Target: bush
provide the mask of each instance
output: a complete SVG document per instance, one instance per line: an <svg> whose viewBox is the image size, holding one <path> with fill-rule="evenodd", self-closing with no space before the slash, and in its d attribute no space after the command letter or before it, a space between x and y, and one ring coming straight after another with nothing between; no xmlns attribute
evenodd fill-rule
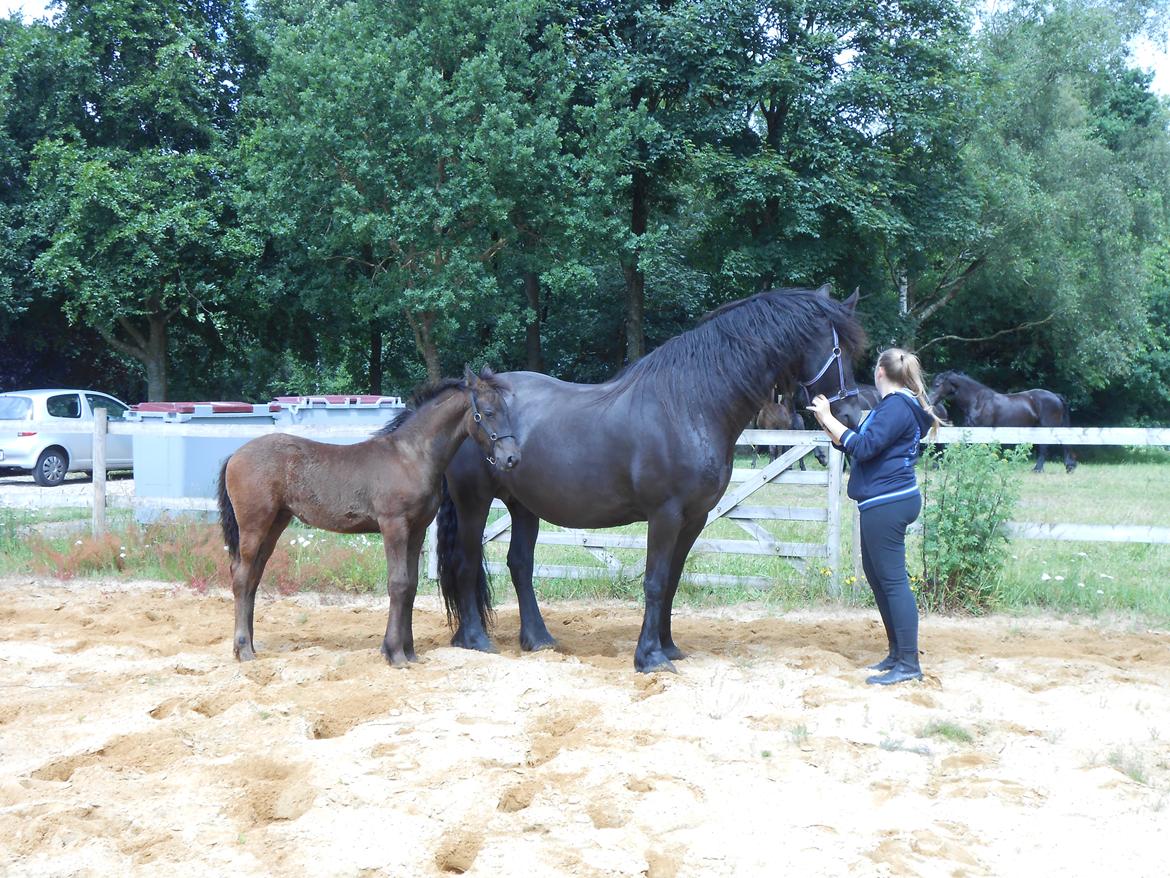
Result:
<svg viewBox="0 0 1170 878"><path fill-rule="evenodd" d="M935 464L928 463L922 486L925 503L923 518L923 574L917 590L920 603L929 611L982 613L994 607L1001 597L999 577L1006 555L1007 538L1002 527L1012 518L1020 493L1017 463L1027 460L1031 449L1023 445L1007 452L998 446L975 444L951 444Z"/></svg>

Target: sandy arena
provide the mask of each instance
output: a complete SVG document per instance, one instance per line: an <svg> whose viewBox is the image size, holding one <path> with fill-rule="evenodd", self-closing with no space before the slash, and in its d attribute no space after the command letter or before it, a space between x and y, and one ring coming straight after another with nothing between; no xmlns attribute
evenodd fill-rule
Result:
<svg viewBox="0 0 1170 878"><path fill-rule="evenodd" d="M923 625L925 681L881 691L865 685L861 663L877 658L881 639L875 612L800 612L770 618L754 607L676 611L676 640L691 653L676 675L638 676L631 665L642 610L627 604L552 604L545 611L563 652L520 655L515 605L501 608L496 635L501 655L453 650L436 598L421 598L414 619L421 664L403 672L388 668L377 651L385 622L385 600L260 596L255 629L260 660L241 666L231 657L231 596L147 583L0 580L0 874L16 876L442 876L940 876L1165 876L1170 848L1170 637L1163 631L1041 620L928 618ZM954 740L925 731L949 723Z"/></svg>

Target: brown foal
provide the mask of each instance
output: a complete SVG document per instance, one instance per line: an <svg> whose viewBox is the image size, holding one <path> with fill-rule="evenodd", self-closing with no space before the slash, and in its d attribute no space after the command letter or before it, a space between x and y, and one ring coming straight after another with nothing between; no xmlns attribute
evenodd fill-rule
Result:
<svg viewBox="0 0 1170 878"><path fill-rule="evenodd" d="M283 531L294 516L307 525L339 533L382 533L387 563L389 615L381 652L396 668L417 660L412 635L412 605L417 590L419 558L426 529L438 509L442 476L455 452L470 436L493 467L508 471L521 459L509 414L507 385L486 369L477 376L467 368L463 380L447 379L419 390L412 398L409 408L368 439L354 445L327 444L291 434L272 433L249 441L224 462L219 479L219 506L224 534L232 557L231 570L235 609L234 651L238 660L254 660L253 628L255 597L264 569Z"/></svg>

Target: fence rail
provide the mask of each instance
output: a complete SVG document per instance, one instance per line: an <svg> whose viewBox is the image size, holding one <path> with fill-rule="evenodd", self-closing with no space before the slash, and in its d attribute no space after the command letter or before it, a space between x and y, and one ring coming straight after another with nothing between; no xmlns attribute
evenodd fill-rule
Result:
<svg viewBox="0 0 1170 878"><path fill-rule="evenodd" d="M857 565L857 520L854 504L842 504L842 456L816 431L745 430L737 442L739 446L791 446L787 452L761 469L734 469L727 493L710 513L708 523L723 517L738 526L750 539L700 538L693 550L785 557L798 566L808 558L823 557L834 572L833 588L838 584L843 517L851 517L855 569ZM1061 444L1079 446L1170 447L1170 428L976 428L942 427L928 441L940 443L1013 444ZM102 422L100 418L92 427L95 461L102 459L107 435L186 437L235 437L242 441L277 431L322 440L368 437L378 428L370 425L330 426L315 424L273 425ZM160 509L171 511L215 512L215 500L208 497L131 497L107 493L105 471L95 472L92 489L85 497L63 497L50 487L29 496L14 497L0 489L0 508L91 508L94 533L104 531L106 508ZM645 537L575 530L546 531L539 535L540 544L579 547L593 554L605 566L588 568L554 565L537 566L537 574L557 578L640 574L640 568L622 566L608 549L645 549ZM1170 544L1170 527L1100 524L1012 522L1005 527L1009 537L1017 539ZM824 487L826 506L759 505L746 502L769 483ZM779 520L807 522L825 526L824 540L801 543L777 540L759 522ZM829 451L830 464L826 470L794 471L791 466L818 447ZM766 584L763 578L694 573L691 580L713 584ZM29 431L90 433L91 427L23 422L20 427ZM489 523L483 540L507 542L508 516ZM434 575L433 551L427 568Z"/></svg>

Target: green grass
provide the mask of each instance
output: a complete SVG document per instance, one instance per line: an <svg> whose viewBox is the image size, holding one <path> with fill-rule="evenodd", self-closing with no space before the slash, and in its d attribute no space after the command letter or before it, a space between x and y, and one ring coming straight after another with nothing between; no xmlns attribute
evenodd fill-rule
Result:
<svg viewBox="0 0 1170 878"><path fill-rule="evenodd" d="M949 741L954 743L967 744L973 743L975 737L968 730L952 722L940 720L928 723L920 732L921 737L931 737Z"/></svg>
<svg viewBox="0 0 1170 878"><path fill-rule="evenodd" d="M127 509L110 511L110 537L100 546L86 536L87 510L0 510L0 574L93 575L186 582L198 587L226 580L226 555L217 526L176 521L141 528ZM1041 611L1090 616L1131 614L1156 624L1170 624L1170 546L1160 545L1017 540L1012 542L1001 578L1004 600L999 610L1022 613ZM1021 521L1163 525L1170 520L1170 494L1160 487L1170 482L1170 453L1149 449L1096 455L1068 476L1057 463L1040 475L1021 465L1022 503L1013 518ZM803 570L779 557L693 552L685 571L763 577L768 587L698 585L683 582L676 602L699 607L752 601L780 612L800 606L873 606L865 580L852 581L851 529L847 519L842 525L843 594L831 599L825 558L810 558ZM338 535L293 525L285 533L266 574L266 582L284 590L310 589L381 593L385 590L385 563L379 535ZM590 552L573 546L538 546L537 563L597 568L598 576L580 580L538 579L535 586L540 599L642 599L641 550L610 549L625 568L623 576L611 576ZM748 499L749 505L825 506L824 487L770 484ZM758 525L779 541L824 542L824 523L763 521ZM751 539L738 525L727 519L716 522L703 538ZM512 591L506 572L492 575L498 601L511 600ZM920 539L908 539L908 566L913 574L921 569ZM486 555L492 561L505 562L507 545L491 544ZM38 533L36 525L76 521L78 532L50 528ZM610 529L607 533L645 535L645 523ZM423 578L420 593L436 593L435 584ZM741 456L736 467L749 468L750 457ZM542 523L542 533L560 529ZM824 471L810 460L811 470ZM493 509L492 520L504 513Z"/></svg>

